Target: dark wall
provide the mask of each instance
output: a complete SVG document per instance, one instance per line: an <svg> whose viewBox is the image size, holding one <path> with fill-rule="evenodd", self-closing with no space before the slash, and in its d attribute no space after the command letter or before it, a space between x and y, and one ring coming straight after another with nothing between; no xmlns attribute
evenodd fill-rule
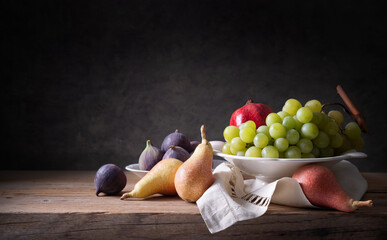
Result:
<svg viewBox="0 0 387 240"><path fill-rule="evenodd" d="M367 159L352 160L363 171L387 171L385 156L386 146L386 92L383 82L387 77L386 20L382 1L364 1L356 3L352 1L101 1L10 1L2 4L2 56L3 62L1 95L2 115L2 150L5 161L1 169L96 169L104 163L114 163L122 167L137 161L147 139L159 146L167 134L177 129L194 139L200 139L199 127L204 123L207 127L207 137L219 141L233 111L241 106L250 97L279 111L287 98L297 98L303 103L310 99L319 99L322 103L342 101L335 90L337 84L341 84L367 119L370 133L365 135Z"/></svg>

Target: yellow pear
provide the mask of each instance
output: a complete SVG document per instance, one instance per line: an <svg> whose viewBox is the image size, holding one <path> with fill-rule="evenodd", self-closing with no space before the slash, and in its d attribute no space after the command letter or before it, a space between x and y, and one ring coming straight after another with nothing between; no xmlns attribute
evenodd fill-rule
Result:
<svg viewBox="0 0 387 240"><path fill-rule="evenodd" d="M188 202L196 202L203 194L214 182L214 178L212 172L213 149L210 143L206 140L205 126L202 124L201 129L202 143L197 146L194 152L191 157L184 162L177 171L175 177L174 181L176 190L178 195L184 200Z"/></svg>
<svg viewBox="0 0 387 240"><path fill-rule="evenodd" d="M157 193L165 195L175 195L177 194L174 183L174 178L176 172L183 162L177 159L173 158L168 158L162 160L155 165L148 173L135 184L134 189L130 192L122 195L121 200L127 198L133 197L138 198L144 198Z"/></svg>

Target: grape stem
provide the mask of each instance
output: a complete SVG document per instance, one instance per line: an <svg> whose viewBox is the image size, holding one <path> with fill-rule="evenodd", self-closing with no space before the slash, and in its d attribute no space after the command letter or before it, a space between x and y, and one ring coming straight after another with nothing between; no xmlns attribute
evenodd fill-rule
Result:
<svg viewBox="0 0 387 240"><path fill-rule="evenodd" d="M323 111L326 109L323 109L329 106L338 105L342 107L345 112L353 118L354 118L354 116L343 104L336 102L334 103L327 103L322 105L322 109Z"/></svg>
<svg viewBox="0 0 387 240"><path fill-rule="evenodd" d="M327 103L322 105L322 111L325 112L326 112L326 107L331 106L337 105L342 107L345 112L358 123L359 126L364 133L368 133L368 131L365 127L364 129L364 125L360 125L362 124L359 122L358 116L355 115L350 112L343 104L335 102L336 103Z"/></svg>
<svg viewBox="0 0 387 240"><path fill-rule="evenodd" d="M326 111L325 108L329 106L336 105L341 106L346 113L352 118L356 121L359 126L364 133L368 133L368 129L364 118L361 114L354 106L352 102L341 87L339 84L337 88L339 94L347 105L347 106L346 106L341 103L336 102L334 103L327 103L322 105L322 111ZM346 108L348 105L350 109Z"/></svg>

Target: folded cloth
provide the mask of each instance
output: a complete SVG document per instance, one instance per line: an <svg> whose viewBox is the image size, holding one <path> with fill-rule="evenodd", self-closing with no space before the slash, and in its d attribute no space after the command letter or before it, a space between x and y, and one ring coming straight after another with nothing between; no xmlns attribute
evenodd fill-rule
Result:
<svg viewBox="0 0 387 240"><path fill-rule="evenodd" d="M244 180L243 176L240 170L232 164L222 163L214 170L215 183L202 195L202 197L196 202L205 223L211 233L215 233L223 230L231 226L237 222L262 216L267 210L270 202L295 207L315 207L308 200L304 194L300 186L296 180L288 177L282 178L270 183L266 183L258 179L250 179ZM366 191L368 186L366 181L355 166L345 159L330 167L330 168L335 175L341 187L352 197L356 200L360 200Z"/></svg>

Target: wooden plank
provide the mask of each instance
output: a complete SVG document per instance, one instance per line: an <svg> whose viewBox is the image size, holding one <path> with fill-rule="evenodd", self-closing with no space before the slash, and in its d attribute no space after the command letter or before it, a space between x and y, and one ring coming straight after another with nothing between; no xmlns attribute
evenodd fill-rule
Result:
<svg viewBox="0 0 387 240"><path fill-rule="evenodd" d="M166 213L199 214L196 204L188 203L177 197L168 197L164 196L154 197L145 200L129 199L124 201L119 199L121 195L113 196L106 196L96 197L95 193L95 189L93 181L95 172L87 171L88 172L67 171L65 172L28 172L6 173L1 174L0 181L0 213L78 213L82 212L87 213L103 213L107 214L122 213ZM123 191L130 191L139 178L131 173L127 172L128 183Z"/></svg>
<svg viewBox="0 0 387 240"><path fill-rule="evenodd" d="M296 237L329 238L346 239L350 238L383 239L386 233L386 216L381 214L376 216L361 213L351 214L331 214L324 213L319 216L306 214L267 214L259 218L241 222L219 233L211 235L199 215L175 214L98 214L92 213L74 214L60 214L39 213L35 214L2 214L0 220L0 239L59 239L63 238L82 239L146 238L157 239L167 236L172 239L219 239L232 236L236 238L280 238L284 236L292 238Z"/></svg>
<svg viewBox="0 0 387 240"><path fill-rule="evenodd" d="M127 201L119 200L120 195L112 196L96 197L93 182L95 172L89 171L60 171L56 172L2 171L0 175L0 239L54 239L67 238L82 239L145 238L198 239L222 239L231 237L247 239L252 238L281 238L285 236L292 238L300 237L317 238L383 238L387 232L387 212L386 173L368 173L364 174L369 184L369 190L364 198L374 200L375 208L362 208L353 213L344 213L332 210L318 209L295 208L271 204L267 213L262 217L238 223L222 232L211 235L208 231L195 204L185 202L177 197L170 197L160 196L143 200L132 199ZM130 191L138 178L134 175L127 172L128 184L123 191Z"/></svg>
<svg viewBox="0 0 387 240"><path fill-rule="evenodd" d="M362 174L367 181L368 183L368 187L367 192L382 192L387 193L387 173L362 173Z"/></svg>

